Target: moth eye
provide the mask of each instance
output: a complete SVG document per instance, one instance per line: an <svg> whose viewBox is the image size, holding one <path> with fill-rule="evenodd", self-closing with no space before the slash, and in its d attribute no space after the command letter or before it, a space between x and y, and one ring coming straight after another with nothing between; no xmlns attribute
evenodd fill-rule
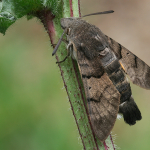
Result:
<svg viewBox="0 0 150 150"><path fill-rule="evenodd" d="M92 87L89 87L89 91L91 88Z"/></svg>
<svg viewBox="0 0 150 150"><path fill-rule="evenodd" d="M70 30L72 29L68 28L66 34L69 35L70 34Z"/></svg>
<svg viewBox="0 0 150 150"><path fill-rule="evenodd" d="M129 55L129 53L126 54Z"/></svg>

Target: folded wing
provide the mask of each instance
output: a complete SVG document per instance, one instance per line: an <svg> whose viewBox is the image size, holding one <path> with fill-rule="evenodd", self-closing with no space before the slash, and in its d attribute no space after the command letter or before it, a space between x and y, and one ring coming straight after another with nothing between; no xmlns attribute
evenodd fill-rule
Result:
<svg viewBox="0 0 150 150"><path fill-rule="evenodd" d="M103 142L108 136L110 133L114 125L119 109L120 99L120 95L119 93L108 76L105 72L104 69L101 64L100 58L95 58L91 60L87 59L84 54L80 51L78 51L77 54L77 59L80 72L83 82L85 92L87 100L89 113L90 118L95 135L97 136L99 140Z"/></svg>

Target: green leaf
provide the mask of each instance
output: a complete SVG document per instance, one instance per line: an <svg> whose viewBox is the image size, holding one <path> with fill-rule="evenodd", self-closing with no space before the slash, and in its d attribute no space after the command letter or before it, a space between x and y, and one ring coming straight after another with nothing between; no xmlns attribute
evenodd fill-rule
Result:
<svg viewBox="0 0 150 150"><path fill-rule="evenodd" d="M6 31L9 27L11 25L18 19L26 15L28 20L32 18L36 13L37 12L43 10L51 10L51 11L54 15L58 15L60 11L60 6L61 0L2 0L4 1L0 2L0 32L3 34L5 34Z"/></svg>
<svg viewBox="0 0 150 150"><path fill-rule="evenodd" d="M9 26L13 24L16 20L16 18L8 12L3 12L1 13L0 14L0 32L4 34L5 34L6 31Z"/></svg>

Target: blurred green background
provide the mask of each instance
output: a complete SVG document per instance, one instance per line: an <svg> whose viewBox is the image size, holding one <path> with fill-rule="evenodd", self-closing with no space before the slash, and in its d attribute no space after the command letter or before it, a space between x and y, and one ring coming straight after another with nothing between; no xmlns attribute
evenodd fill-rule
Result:
<svg viewBox="0 0 150 150"><path fill-rule="evenodd" d="M77 129L70 107L60 74L59 67L54 63L56 62L55 58L51 56L52 50L48 36L40 22L35 19L28 21L24 18L22 18L9 28L5 36L0 35L0 150L81 150L82 148ZM130 0L112 0L81 0L81 9L83 14L113 9L116 13L107 15L88 17L85 19L89 22L97 26L107 35L108 35L120 43L150 65L150 21L149 16L150 4L149 0L142 1L138 0L128 1ZM142 113L143 119L133 126L132 127L124 123L123 119L117 120L114 128L112 132L113 137L116 138L115 144L123 150L150 150L150 91L145 90L131 84L134 98Z"/></svg>

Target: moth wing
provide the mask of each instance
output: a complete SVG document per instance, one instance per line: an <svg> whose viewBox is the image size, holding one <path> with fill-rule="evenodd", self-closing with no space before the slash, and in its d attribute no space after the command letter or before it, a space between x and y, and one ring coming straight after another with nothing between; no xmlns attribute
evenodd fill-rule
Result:
<svg viewBox="0 0 150 150"><path fill-rule="evenodd" d="M107 36L109 44L112 49L119 60L120 63L122 67L130 78L133 83L141 87L146 89L150 89L150 68L145 62L140 59L135 55L127 49L118 43L114 40L108 37Z"/></svg>
<svg viewBox="0 0 150 150"><path fill-rule="evenodd" d="M93 129L95 134L101 142L102 142L107 138L111 131L113 127L116 120L119 109L120 99L120 95L119 93L105 72L98 57L94 59L90 60L86 58L84 54L80 51L77 51L77 59L79 68L83 83L86 96L88 105L88 109L91 122L92 126Z"/></svg>

